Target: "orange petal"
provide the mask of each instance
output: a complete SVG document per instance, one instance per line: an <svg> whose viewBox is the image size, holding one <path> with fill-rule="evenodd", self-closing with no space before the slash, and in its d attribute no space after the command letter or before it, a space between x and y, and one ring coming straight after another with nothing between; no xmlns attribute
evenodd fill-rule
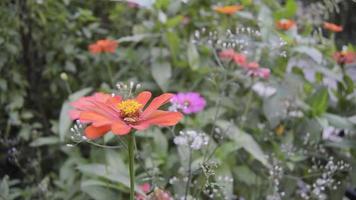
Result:
<svg viewBox="0 0 356 200"><path fill-rule="evenodd" d="M75 108L83 110L84 109L92 105L92 103L90 101L91 97L82 97L77 100L70 103L70 105L74 107Z"/></svg>
<svg viewBox="0 0 356 200"><path fill-rule="evenodd" d="M116 121L116 122L112 124L111 129L114 134L121 135L125 135L129 133L131 129L132 128L123 122L121 121Z"/></svg>
<svg viewBox="0 0 356 200"><path fill-rule="evenodd" d="M111 124L112 122L112 120L102 115L95 112L89 111L84 111L80 113L79 119L80 121L84 121L93 123L93 126L97 126L95 127Z"/></svg>
<svg viewBox="0 0 356 200"><path fill-rule="evenodd" d="M229 6L218 6L214 7L214 10L220 13L227 14L233 14L243 9L243 6L241 5L233 5Z"/></svg>
<svg viewBox="0 0 356 200"><path fill-rule="evenodd" d="M136 101L140 103L141 105L142 103L142 107L145 107L146 103L148 102L152 95L151 92L147 91L145 91L141 92L136 98Z"/></svg>
<svg viewBox="0 0 356 200"><path fill-rule="evenodd" d="M105 126L95 127L91 125L92 126L88 126L85 130L85 136L89 139L96 139L104 135L110 130L110 126Z"/></svg>
<svg viewBox="0 0 356 200"><path fill-rule="evenodd" d="M152 113L155 111L161 106L169 101L174 95L170 93L165 93L153 99L149 106L145 109L141 116L142 118L146 118L147 117Z"/></svg>
<svg viewBox="0 0 356 200"><path fill-rule="evenodd" d="M147 126L147 124L149 125L168 126L172 126L177 124L183 117L183 115L179 112L174 112L157 110L153 113L146 119L140 122L139 125L143 127Z"/></svg>
<svg viewBox="0 0 356 200"><path fill-rule="evenodd" d="M149 128L150 124L148 123L146 123L143 121L139 123L134 125L129 125L133 128L139 130L139 131L144 130L148 128Z"/></svg>
<svg viewBox="0 0 356 200"><path fill-rule="evenodd" d="M115 105L119 104L122 100L122 97L117 95L116 95L112 97L107 101L111 104Z"/></svg>
<svg viewBox="0 0 356 200"><path fill-rule="evenodd" d="M96 93L92 96L94 97L96 101L104 103L112 97L110 94L102 93Z"/></svg>

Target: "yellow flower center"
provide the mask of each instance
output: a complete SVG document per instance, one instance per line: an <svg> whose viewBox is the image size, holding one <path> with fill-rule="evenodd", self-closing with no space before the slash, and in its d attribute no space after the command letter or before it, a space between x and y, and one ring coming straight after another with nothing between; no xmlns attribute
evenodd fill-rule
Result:
<svg viewBox="0 0 356 200"><path fill-rule="evenodd" d="M141 104L135 100L124 100L119 103L118 106L117 106L121 113L123 117L133 117L137 116L139 112L141 107L142 107L142 104Z"/></svg>

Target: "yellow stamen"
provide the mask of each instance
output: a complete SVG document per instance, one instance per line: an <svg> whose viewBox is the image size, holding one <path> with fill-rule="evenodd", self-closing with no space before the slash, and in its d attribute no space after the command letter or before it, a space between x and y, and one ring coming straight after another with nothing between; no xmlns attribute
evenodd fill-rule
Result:
<svg viewBox="0 0 356 200"><path fill-rule="evenodd" d="M125 100L119 103L118 106L117 106L124 118L125 117L134 117L139 114L140 109L142 106L142 104L141 104L135 100L131 100L133 99L129 100Z"/></svg>

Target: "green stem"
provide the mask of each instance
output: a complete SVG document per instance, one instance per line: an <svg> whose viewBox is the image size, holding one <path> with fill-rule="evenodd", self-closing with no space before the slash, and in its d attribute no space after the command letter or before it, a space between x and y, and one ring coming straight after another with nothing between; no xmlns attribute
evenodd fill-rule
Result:
<svg viewBox="0 0 356 200"><path fill-rule="evenodd" d="M106 62L106 66L108 73L108 75L110 79L112 86L114 86L114 81L111 69L110 65L107 63Z"/></svg>
<svg viewBox="0 0 356 200"><path fill-rule="evenodd" d="M189 158L188 173L188 179L186 185L185 191L185 195L184 200L187 200L188 195L189 191L190 185L192 174L191 168L192 166L191 167L192 163L192 150L190 146L189 151Z"/></svg>
<svg viewBox="0 0 356 200"><path fill-rule="evenodd" d="M135 141L135 137L134 133L130 133L128 136L128 146L129 160L129 164L130 182L130 200L134 200L135 196L135 180L134 163L134 155Z"/></svg>
<svg viewBox="0 0 356 200"><path fill-rule="evenodd" d="M252 82L251 87L248 92L248 97L246 98L248 98L246 107L245 108L242 115L244 118L243 122L242 120L241 129L243 129L244 128L246 120L247 120L247 115L251 107L252 102L253 92L251 91L252 89L253 83L254 85L254 80L252 77Z"/></svg>

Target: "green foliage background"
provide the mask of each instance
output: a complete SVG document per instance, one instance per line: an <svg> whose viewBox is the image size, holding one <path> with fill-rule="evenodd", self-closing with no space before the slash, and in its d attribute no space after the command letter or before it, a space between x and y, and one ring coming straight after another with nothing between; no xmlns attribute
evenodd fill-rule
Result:
<svg viewBox="0 0 356 200"><path fill-rule="evenodd" d="M6 0L0 2L0 135L0 159L1 197L8 199L126 199L128 180L125 152L111 150L103 150L85 143L71 148L66 145L72 143L69 130L71 124L66 113L70 108L67 103L97 90L110 92L113 87L107 69L111 69L114 81L138 81L143 87L157 94L168 91L197 91L207 98L209 107L202 113L185 120L184 126L209 131L213 126L226 127L229 120L235 121L235 132L215 154L224 164L216 173L235 177L236 183L227 192L241 195L248 199L260 199L269 193L270 182L266 179L268 172L266 154L275 154L298 177L302 177L310 165L305 158L298 157L290 159L280 151L279 145L286 142L300 144L300 134L310 132L316 143L321 142L320 135L324 124L330 124L353 132L355 127L355 98L345 98L353 93L354 83L351 77L342 79L337 95L337 106L331 103L329 91L322 83L322 77L333 76L335 64L331 58L331 54L352 39L355 33L352 29L356 18L343 11L356 7L350 0L340 4L341 15L331 11L330 19L336 19L345 26L345 32L336 35L336 40L326 33L321 36L323 43L313 42L309 45L294 41L295 34L304 39L315 40L309 37L318 22L297 20L297 9L302 9L292 0L281 2L270 0L252 1L244 0L238 1L245 6L245 10L235 16L218 15L212 8L218 2L211 0L191 0L187 5L180 1L158 0L149 8L131 8L124 2L97 0ZM245 117L248 122L245 126L238 123L249 99L249 88L252 83L244 78L236 77L239 87L234 88L222 80L230 72L219 71L214 60L214 51L205 46L200 46L190 43L197 29L224 31L241 25L262 30L262 41L258 53L253 58L272 69L273 77L269 83L279 88L277 95L270 99L258 99L256 95L251 104L251 111ZM153 129L139 139L142 156L147 158L143 165L149 168L159 167L154 172L158 186L165 187L173 172L178 170L177 163L184 164L183 154L176 151L169 130ZM274 110L281 109L282 99L286 97L296 97L303 102L305 117L297 120L290 120L282 116L275 117ZM88 45L102 38L118 39L120 45L115 54L93 56L87 50ZM354 137L327 151L333 155L355 164ZM287 73L288 66L294 59L305 60L308 65L316 66L318 81L309 82L297 66L292 73ZM290 56L286 58L269 55L268 41L276 35L288 42L286 49ZM301 26L299 33L292 34L275 31L274 21L282 18L294 18ZM269 142L263 142L264 135L273 131L276 126L282 123L288 128L283 138L275 137ZM346 187L356 183L355 170L340 189L332 194L336 200L342 195ZM285 183L288 198L295 198L296 183L290 180ZM218 120L211 117L216 113L217 105L223 105ZM261 130L257 128L257 123L264 123L267 129ZM226 5L236 2L225 0L217 4ZM103 141L109 144L116 143L111 137ZM179 188L168 188L174 193L180 193ZM143 169L138 169L138 174L144 174ZM252 188L261 188L257 194ZM190 20L183 24L184 19Z"/></svg>

